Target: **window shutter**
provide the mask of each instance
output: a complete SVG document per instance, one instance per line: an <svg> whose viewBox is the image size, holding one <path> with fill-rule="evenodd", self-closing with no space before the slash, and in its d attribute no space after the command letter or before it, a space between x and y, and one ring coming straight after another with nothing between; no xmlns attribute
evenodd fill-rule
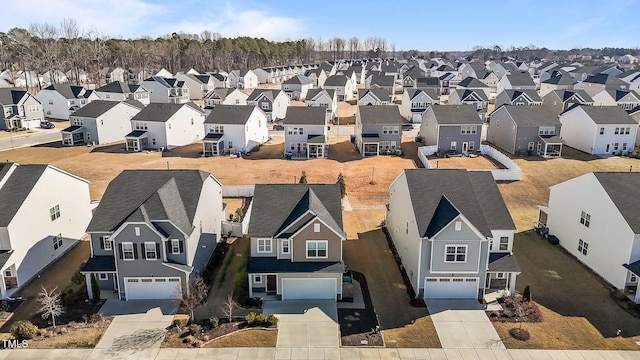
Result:
<svg viewBox="0 0 640 360"><path fill-rule="evenodd" d="M182 240L180 240L179 243L179 252L182 253L184 252L184 245Z"/></svg>
<svg viewBox="0 0 640 360"><path fill-rule="evenodd" d="M142 259L146 259L146 250L145 245L143 242L141 245L140 243L141 253Z"/></svg>
<svg viewBox="0 0 640 360"><path fill-rule="evenodd" d="M104 239L101 235L101 237L99 237L100 241L100 247L103 251L104 249Z"/></svg>
<svg viewBox="0 0 640 360"><path fill-rule="evenodd" d="M119 254L119 258L122 259L123 259L123 249L122 244L118 244Z"/></svg>
<svg viewBox="0 0 640 360"><path fill-rule="evenodd" d="M134 255L134 259L137 259L138 257L138 250L136 246L135 247L135 243L133 247ZM143 253L144 255L144 252Z"/></svg>
<svg viewBox="0 0 640 360"><path fill-rule="evenodd" d="M171 240L170 240L166 242L166 252L167 254L171 254L172 253L171 250Z"/></svg>
<svg viewBox="0 0 640 360"><path fill-rule="evenodd" d="M160 247L160 243L155 242L157 243L155 243L156 247L155 245L156 251L156 257L157 259L161 259L161 257L160 252L161 254Z"/></svg>

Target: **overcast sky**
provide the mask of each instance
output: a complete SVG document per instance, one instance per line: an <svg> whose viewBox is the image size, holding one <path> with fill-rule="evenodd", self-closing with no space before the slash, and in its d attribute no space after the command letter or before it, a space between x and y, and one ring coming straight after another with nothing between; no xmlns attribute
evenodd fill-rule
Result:
<svg viewBox="0 0 640 360"><path fill-rule="evenodd" d="M502 47L532 45L554 49L568 49L578 47L640 47L639 0L575 1L571 0L467 1L396 0L392 1L326 1L322 2L270 0L266 1L242 0L106 0L102 1L80 0L23 0L7 2L2 5L4 15L0 30L5 32L14 27L28 28L31 23L44 22L59 25L64 18L74 18L82 29L96 28L103 36L119 38L156 37L175 32L199 33L206 30L228 37L244 36L261 37L271 40L293 40L309 37L326 39L336 36L346 38L357 36L362 39L371 36L384 37L389 45L395 44L397 50L470 50L477 45L489 47L497 44Z"/></svg>

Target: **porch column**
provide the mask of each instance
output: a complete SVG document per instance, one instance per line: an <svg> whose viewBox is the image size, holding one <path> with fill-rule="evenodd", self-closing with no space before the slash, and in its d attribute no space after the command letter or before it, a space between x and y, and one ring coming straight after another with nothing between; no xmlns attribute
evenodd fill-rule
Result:
<svg viewBox="0 0 640 360"><path fill-rule="evenodd" d="M252 275L250 274L248 275L249 291L249 297L250 299L253 298L252 283Z"/></svg>
<svg viewBox="0 0 640 360"><path fill-rule="evenodd" d="M207 142L203 141L203 155L201 156L205 157L206 155L206 143Z"/></svg>
<svg viewBox="0 0 640 360"><path fill-rule="evenodd" d="M4 276L0 276L0 298L2 299L6 299L7 297L6 288L6 284L4 278Z"/></svg>
<svg viewBox="0 0 640 360"><path fill-rule="evenodd" d="M509 290L510 294L514 294L515 292L515 286L517 273L509 273Z"/></svg>
<svg viewBox="0 0 640 360"><path fill-rule="evenodd" d="M125 147L127 152L129 151L128 144L128 139L125 138Z"/></svg>
<svg viewBox="0 0 640 360"><path fill-rule="evenodd" d="M88 297L89 299L93 299L93 296L91 282L91 273L85 273L85 280L87 291Z"/></svg>

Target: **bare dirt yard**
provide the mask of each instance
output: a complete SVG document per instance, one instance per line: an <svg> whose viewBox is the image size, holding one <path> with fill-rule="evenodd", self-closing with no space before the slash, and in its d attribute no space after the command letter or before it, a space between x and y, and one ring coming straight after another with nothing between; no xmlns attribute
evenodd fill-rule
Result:
<svg viewBox="0 0 640 360"><path fill-rule="evenodd" d="M429 162L433 168L446 169L473 169L480 170L484 169L489 170L501 168L500 167L499 163L489 157L480 155L482 156L474 157L475 158L463 156L445 158L432 156L428 158Z"/></svg>

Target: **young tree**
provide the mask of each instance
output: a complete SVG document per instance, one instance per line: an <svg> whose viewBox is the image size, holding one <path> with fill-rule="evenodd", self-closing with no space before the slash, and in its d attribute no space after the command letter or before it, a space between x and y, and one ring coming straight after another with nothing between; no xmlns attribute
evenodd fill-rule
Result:
<svg viewBox="0 0 640 360"><path fill-rule="evenodd" d="M338 176L337 178L337 182L336 183L340 185L341 198L342 196L343 198L346 194L346 190L345 179L341 172Z"/></svg>
<svg viewBox="0 0 640 360"><path fill-rule="evenodd" d="M182 309L189 312L190 317L193 321L194 316L194 312L196 308L202 304L206 298L208 294L209 289L201 275L192 280L190 284L189 293L183 295L182 300L180 305Z"/></svg>
<svg viewBox="0 0 640 360"><path fill-rule="evenodd" d="M300 184L307 184L307 179L305 170L304 172L303 170L299 181Z"/></svg>
<svg viewBox="0 0 640 360"><path fill-rule="evenodd" d="M92 300L95 304L96 303L100 300L100 288L95 277L94 273L91 274L91 280Z"/></svg>
<svg viewBox="0 0 640 360"><path fill-rule="evenodd" d="M228 295L227 300L228 301L225 301L221 307L221 309L230 322L232 321L233 315L233 310L238 306L237 302L233 299L232 295Z"/></svg>
<svg viewBox="0 0 640 360"><path fill-rule="evenodd" d="M64 313L64 309L61 304L60 293L56 291L58 288L56 287L50 291L42 285L42 289L38 295L38 300L41 306L38 312L42 312L42 318L44 319L51 318L54 329L56 326L55 318L60 315Z"/></svg>

